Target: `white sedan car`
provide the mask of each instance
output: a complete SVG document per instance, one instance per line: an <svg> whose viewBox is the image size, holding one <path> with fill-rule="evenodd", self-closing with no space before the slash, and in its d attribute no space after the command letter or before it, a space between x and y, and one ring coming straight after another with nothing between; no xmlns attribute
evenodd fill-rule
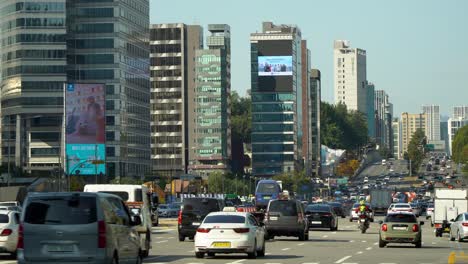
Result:
<svg viewBox="0 0 468 264"><path fill-rule="evenodd" d="M5 211L0 213L0 253L9 253L14 256L16 255L18 238L19 222L20 217L20 213L15 211Z"/></svg>
<svg viewBox="0 0 468 264"><path fill-rule="evenodd" d="M391 213L406 212L414 213L412 208L410 204L408 203L393 203L395 204L391 204L387 211L387 214Z"/></svg>
<svg viewBox="0 0 468 264"><path fill-rule="evenodd" d="M194 240L195 248L195 254L196 258L203 258L205 253L212 258L217 253L247 253L249 258L254 258L265 255L265 229L262 222L260 224L252 214L243 212L212 212L206 216L204 220L197 230Z"/></svg>
<svg viewBox="0 0 468 264"><path fill-rule="evenodd" d="M458 240L456 241L462 242L464 238L468 238L468 213L460 213L456 218L451 220L455 220L451 223L449 236L451 241Z"/></svg>

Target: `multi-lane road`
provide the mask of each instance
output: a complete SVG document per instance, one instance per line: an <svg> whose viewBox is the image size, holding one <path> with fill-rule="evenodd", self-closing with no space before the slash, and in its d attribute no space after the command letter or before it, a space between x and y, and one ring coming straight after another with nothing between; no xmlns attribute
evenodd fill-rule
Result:
<svg viewBox="0 0 468 264"><path fill-rule="evenodd" d="M218 263L222 264L229 263L248 264L252 263L265 264L290 264L295 263L299 264L326 263L346 264L355 263L359 264L370 263L380 264L387 263L403 264L410 263L414 264L431 263L435 264L442 263L468 263L468 256L462 256L465 251L468 255L468 243L450 242L447 236L440 238L435 237L432 229L428 223L423 226L423 248L417 249L413 245L399 244L391 244L384 248L378 248L378 217L366 234L361 234L357 228L356 223L351 223L345 219L340 219L339 230L335 232L323 230L310 230L310 241L299 241L295 238L280 237L266 243L266 256L255 259L247 259L245 255L240 254L230 255L218 255L212 258L196 259L194 255L194 245L192 241L178 242L177 237L177 230L175 224L171 224L153 229L153 248L149 257L145 259L144 263L163 264L213 264ZM17 262L0 255L0 264L15 263Z"/></svg>

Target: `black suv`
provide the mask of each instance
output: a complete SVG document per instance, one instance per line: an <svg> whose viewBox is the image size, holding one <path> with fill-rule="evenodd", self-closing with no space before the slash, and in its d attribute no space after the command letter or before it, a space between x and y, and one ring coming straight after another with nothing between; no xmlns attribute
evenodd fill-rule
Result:
<svg viewBox="0 0 468 264"><path fill-rule="evenodd" d="M298 237L300 241L309 240L309 233L308 220L305 215L303 206L301 202L297 200L271 200L268 205L266 215L264 220L267 233L266 238L268 239L272 239L276 236L293 236Z"/></svg>
<svg viewBox="0 0 468 264"><path fill-rule="evenodd" d="M189 239L193 240L197 229L207 215L212 212L222 211L224 207L224 203L223 200L214 198L185 198L182 207L178 217L178 235L179 241L184 241L187 236Z"/></svg>

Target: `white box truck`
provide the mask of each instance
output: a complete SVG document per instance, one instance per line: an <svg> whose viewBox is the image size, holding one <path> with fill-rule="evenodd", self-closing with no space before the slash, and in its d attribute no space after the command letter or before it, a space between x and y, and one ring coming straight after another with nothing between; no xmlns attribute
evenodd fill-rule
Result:
<svg viewBox="0 0 468 264"><path fill-rule="evenodd" d="M468 212L468 189L464 188L455 189L449 188L435 188L434 193L434 210L433 215L431 218L432 224L435 229L435 233L436 237L441 237L444 233L448 233L450 230L450 220L455 219L459 213Z"/></svg>

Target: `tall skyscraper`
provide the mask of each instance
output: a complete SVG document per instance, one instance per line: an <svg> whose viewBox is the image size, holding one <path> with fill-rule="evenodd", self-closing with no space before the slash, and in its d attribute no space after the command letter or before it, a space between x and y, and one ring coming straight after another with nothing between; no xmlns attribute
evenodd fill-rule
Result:
<svg viewBox="0 0 468 264"><path fill-rule="evenodd" d="M468 118L468 106L457 106L453 107L453 116L451 116L455 119L462 118Z"/></svg>
<svg viewBox="0 0 468 264"><path fill-rule="evenodd" d="M104 83L106 87L106 153L108 178L121 177L136 177L141 179L150 172L150 119L149 44L149 0L134 0L130 6L126 0L103 1L76 1L68 0L67 5L67 27L69 35L67 41L68 50L67 55L68 64L67 73L69 83Z"/></svg>
<svg viewBox="0 0 468 264"><path fill-rule="evenodd" d="M428 105L422 107L423 113L427 114L426 136L428 141L440 141L441 137L440 136L440 115L439 106L437 105Z"/></svg>
<svg viewBox="0 0 468 264"><path fill-rule="evenodd" d="M252 33L250 38L251 46L251 79L252 111L252 175L260 177L268 177L285 172L302 169L303 158L302 147L302 79L301 31L297 26L287 25L275 25L270 22L263 22L263 33Z"/></svg>
<svg viewBox="0 0 468 264"><path fill-rule="evenodd" d="M408 146L411 139L416 130L421 129L425 134L426 130L427 120L427 115L423 113L419 114L410 114L406 112L402 113L401 120L401 140L402 148L401 153L403 154L408 151Z"/></svg>
<svg viewBox="0 0 468 264"><path fill-rule="evenodd" d="M367 97L366 101L367 105L366 117L367 115L368 133L368 137L371 138L376 138L376 126L375 95L375 86L374 84L369 82L368 84L367 82Z"/></svg>
<svg viewBox="0 0 468 264"><path fill-rule="evenodd" d="M393 136L392 129L393 106L390 102L388 94L383 90L376 90L375 93L374 103L375 107L376 117L375 124L376 122L376 143L382 147L384 147L390 150L392 149L393 142L392 137Z"/></svg>
<svg viewBox="0 0 468 264"><path fill-rule="evenodd" d="M401 127L398 118L394 118L392 122L393 142L393 154L394 158L398 159L402 159L403 158L403 154L401 150L402 146L401 145Z"/></svg>
<svg viewBox="0 0 468 264"><path fill-rule="evenodd" d="M194 155L194 144L188 140L195 140L189 137L195 127L197 113L192 112L195 108L195 66L196 50L203 48L203 31L201 27L182 24L158 24L151 26L150 32L151 64L151 147L152 174L166 177L172 177L186 173L190 155Z"/></svg>
<svg viewBox="0 0 468 264"><path fill-rule="evenodd" d="M66 0L59 0L44 2L20 0L16 1L0 1L0 18L2 42L0 50L1 56L1 82L2 164L13 174L19 170L29 173L33 176L52 176L51 171L62 168L64 163L61 157L62 142L63 88L67 80L66 75Z"/></svg>
<svg viewBox="0 0 468 264"><path fill-rule="evenodd" d="M448 121L448 138L449 152L451 156L452 154L452 144L458 130L463 127L467 125L468 125L468 116L465 118L461 118L463 117L459 116L456 118L450 118Z"/></svg>
<svg viewBox="0 0 468 264"><path fill-rule="evenodd" d="M230 27L225 24L209 24L208 29L211 35L207 37L207 43L208 49L203 49L197 50L195 59L196 63L195 106L190 112L195 112L195 126L189 130L189 140L193 140L188 144L195 147L190 152L189 165L188 170L193 173L200 175L206 178L210 172L217 171L228 172L231 168L231 132L230 117L231 68Z"/></svg>
<svg viewBox="0 0 468 264"><path fill-rule="evenodd" d="M307 41L302 39L301 44L301 81L302 87L301 91L302 95L302 104L301 102L303 116L302 114L302 150L304 163L304 167L306 170L306 175L312 175L312 153L309 151L312 147L311 130L312 128L308 125L312 120L312 110L309 106L309 102L314 99L311 97L314 92L315 91L311 91L310 84L309 74L310 68L310 51L307 47Z"/></svg>
<svg viewBox="0 0 468 264"><path fill-rule="evenodd" d="M334 83L335 103L342 103L346 104L348 110L357 110L367 115L367 90L366 92L367 84L366 55L366 50L355 48L350 48L349 41L343 40L335 40L334 45Z"/></svg>
<svg viewBox="0 0 468 264"><path fill-rule="evenodd" d="M320 71L316 69L312 69L310 72L310 98L308 102L308 107L311 114L307 126L310 130L309 134L310 134L309 146L308 148L309 154L310 164L312 168L312 176L319 176L321 173L321 145L320 122L320 114L321 92L321 75Z"/></svg>

